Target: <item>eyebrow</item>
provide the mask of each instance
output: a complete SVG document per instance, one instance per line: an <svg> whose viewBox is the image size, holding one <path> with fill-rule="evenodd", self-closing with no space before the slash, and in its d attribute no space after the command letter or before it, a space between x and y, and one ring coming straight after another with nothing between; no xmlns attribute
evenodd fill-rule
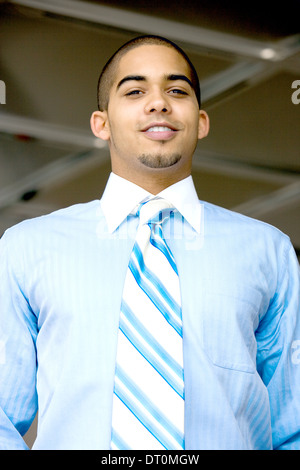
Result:
<svg viewBox="0 0 300 470"><path fill-rule="evenodd" d="M166 81L176 81L181 80L187 82L193 90L193 85L191 81L187 76L179 74L172 74L170 75L165 76Z"/></svg>
<svg viewBox="0 0 300 470"><path fill-rule="evenodd" d="M187 76L180 74L170 74L164 76L164 80L167 81L176 81L181 80L187 82L193 90L193 85L191 81ZM145 76L137 75L129 75L120 80L120 81L117 85L117 91L125 82L132 81L147 81L147 79Z"/></svg>
<svg viewBox="0 0 300 470"><path fill-rule="evenodd" d="M117 85L117 89L119 89L125 82L132 81L146 81L146 77L138 75L129 75L120 80L120 81Z"/></svg>

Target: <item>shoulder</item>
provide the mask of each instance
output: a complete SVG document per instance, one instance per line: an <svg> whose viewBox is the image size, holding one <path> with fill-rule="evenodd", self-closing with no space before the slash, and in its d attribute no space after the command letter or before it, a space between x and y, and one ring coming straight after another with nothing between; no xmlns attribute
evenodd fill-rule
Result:
<svg viewBox="0 0 300 470"><path fill-rule="evenodd" d="M262 259L270 256L274 259L279 259L284 260L288 255L289 251L294 250L289 236L277 228L265 222L215 205L207 202L203 202L204 222L204 232L207 237L216 240L221 244L243 252L251 252Z"/></svg>
<svg viewBox="0 0 300 470"><path fill-rule="evenodd" d="M199 201L203 204L204 212L204 217L207 222L228 230L232 229L234 231L250 230L251 232L255 232L260 234L263 233L267 234L272 237L289 239L289 237L276 227L265 222L225 208L206 202Z"/></svg>
<svg viewBox="0 0 300 470"><path fill-rule="evenodd" d="M59 233L69 232L78 225L84 226L90 222L95 222L101 215L100 200L96 200L87 203L77 204L51 212L51 213L30 219L27 219L7 229L1 238L8 243L19 244L23 241L29 242L31 240L40 239L43 237L52 237Z"/></svg>

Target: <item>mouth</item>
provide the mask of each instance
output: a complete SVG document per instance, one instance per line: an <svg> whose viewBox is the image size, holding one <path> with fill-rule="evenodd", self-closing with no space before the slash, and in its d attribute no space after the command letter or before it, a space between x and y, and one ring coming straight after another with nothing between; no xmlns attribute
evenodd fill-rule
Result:
<svg viewBox="0 0 300 470"><path fill-rule="evenodd" d="M173 138L175 136L179 129L170 124L166 122L153 122L155 123L151 123L144 128L143 127L142 131L146 137L152 140L169 140Z"/></svg>

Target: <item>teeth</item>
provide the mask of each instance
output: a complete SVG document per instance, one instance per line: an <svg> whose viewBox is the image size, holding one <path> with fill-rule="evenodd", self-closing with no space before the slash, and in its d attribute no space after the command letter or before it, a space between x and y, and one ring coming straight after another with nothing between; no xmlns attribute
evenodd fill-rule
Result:
<svg viewBox="0 0 300 470"><path fill-rule="evenodd" d="M167 127L159 126L154 126L150 128L146 131L151 132L159 132L170 131L171 129Z"/></svg>

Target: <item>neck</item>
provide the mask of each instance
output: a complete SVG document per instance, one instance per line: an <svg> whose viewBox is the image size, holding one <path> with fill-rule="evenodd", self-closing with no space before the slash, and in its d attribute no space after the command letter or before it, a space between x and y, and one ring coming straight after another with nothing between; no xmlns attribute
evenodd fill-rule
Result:
<svg viewBox="0 0 300 470"><path fill-rule="evenodd" d="M138 164L138 165L129 167L128 165L120 164L119 160L111 159L112 167L112 171L117 175L141 187L152 194L155 195L159 193L168 187L182 180L191 175L191 161L186 161L183 165L181 161L171 167L161 168L151 168Z"/></svg>
<svg viewBox="0 0 300 470"><path fill-rule="evenodd" d="M179 176L175 173L171 175L166 172L160 170L152 171L152 175L147 174L143 175L137 174L131 171L130 174L125 174L116 170L112 167L112 171L117 175L141 187L150 193L154 195L159 193L168 187L190 176L191 172L181 172Z"/></svg>

